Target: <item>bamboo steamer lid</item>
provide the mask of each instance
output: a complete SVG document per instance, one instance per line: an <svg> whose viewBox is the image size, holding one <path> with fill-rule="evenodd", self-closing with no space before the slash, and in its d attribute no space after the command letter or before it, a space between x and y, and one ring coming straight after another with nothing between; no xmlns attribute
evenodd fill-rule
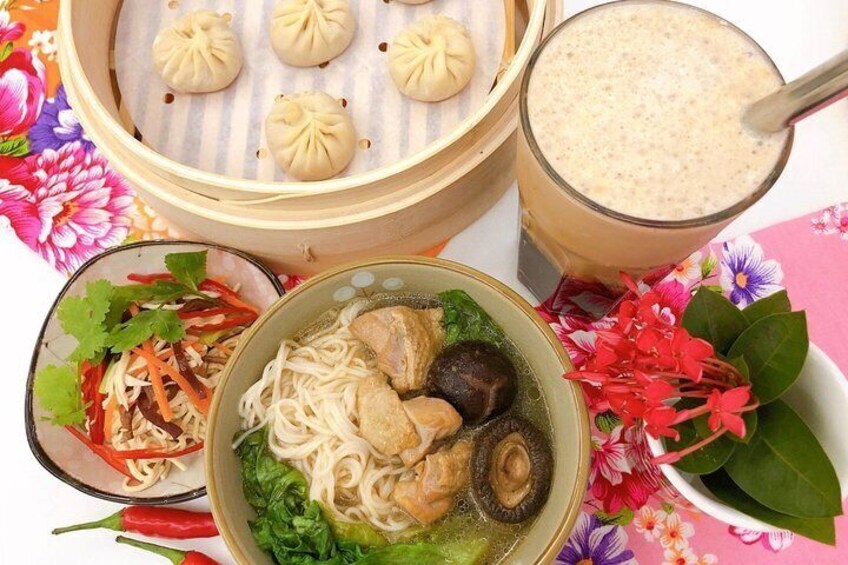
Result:
<svg viewBox="0 0 848 565"><path fill-rule="evenodd" d="M544 33L556 24L556 0L507 0L507 17L516 6L516 32L524 34L520 46L484 105L449 136L397 164L354 176L315 183L262 183L200 171L165 158L136 140L125 128L126 116L122 116L110 62L120 0L98 0L98 11L89 10L91 0L64 0L60 6L59 59L68 94L89 136L112 163L166 219L181 229L210 240L242 248L287 271L309 274L343 261L385 253L417 253L436 246L465 228L497 201L513 180L518 89L526 62Z"/></svg>

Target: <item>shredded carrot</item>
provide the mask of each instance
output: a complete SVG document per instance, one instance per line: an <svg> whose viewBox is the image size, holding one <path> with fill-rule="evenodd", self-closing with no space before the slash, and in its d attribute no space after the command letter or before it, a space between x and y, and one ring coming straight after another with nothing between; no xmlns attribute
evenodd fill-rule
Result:
<svg viewBox="0 0 848 565"><path fill-rule="evenodd" d="M185 378L181 375L177 369L169 364L164 362L157 357L135 347L132 351L146 359L150 366L155 366L160 370L168 374L186 394L191 402L204 414L208 411L208 402L204 402L199 396L197 392Z"/></svg>
<svg viewBox="0 0 848 565"><path fill-rule="evenodd" d="M135 303L131 303L128 307L128 309L131 315L134 316L138 315L140 312L140 308Z"/></svg>
<svg viewBox="0 0 848 565"><path fill-rule="evenodd" d="M148 370L155 398L159 406L160 412L165 422L171 422L173 418L173 413L169 403L159 368L148 362ZM146 340L142 345L143 350L152 357L156 356L150 340Z"/></svg>
<svg viewBox="0 0 848 565"><path fill-rule="evenodd" d="M212 347L223 353L227 355L232 355L233 351L228 347L220 343L214 342L216 343L212 343Z"/></svg>
<svg viewBox="0 0 848 565"><path fill-rule="evenodd" d="M220 296L220 300L234 307L240 308L255 313L253 314L258 314L258 310L253 306L232 295L223 294Z"/></svg>

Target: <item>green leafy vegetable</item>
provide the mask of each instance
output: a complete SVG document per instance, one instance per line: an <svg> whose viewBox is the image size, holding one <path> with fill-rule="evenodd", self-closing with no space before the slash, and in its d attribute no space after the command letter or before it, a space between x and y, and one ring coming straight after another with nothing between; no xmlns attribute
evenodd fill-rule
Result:
<svg viewBox="0 0 848 565"><path fill-rule="evenodd" d="M834 519L830 517L816 518L800 518L777 512L759 503L741 490L723 470L718 472L700 477L703 483L718 499L732 507L750 516L779 528L789 530L803 536L826 544L835 545L835 536Z"/></svg>
<svg viewBox="0 0 848 565"><path fill-rule="evenodd" d="M684 311L681 324L692 336L701 338L713 344L715 350L721 353L726 353L737 338L748 326L748 322L740 310L722 295L706 288L701 287L696 293Z"/></svg>
<svg viewBox="0 0 848 565"><path fill-rule="evenodd" d="M341 541L351 542L364 547L380 547L388 544L387 540L366 522L347 522L336 519L333 515L325 510L324 514L328 521L331 529L336 538Z"/></svg>
<svg viewBox="0 0 848 565"><path fill-rule="evenodd" d="M33 386L33 391L41 407L52 415L50 419L55 425L82 425L85 421L85 406L82 401L82 396L80 388L80 376L75 366L69 365L58 366L50 365L43 369L36 375Z"/></svg>
<svg viewBox="0 0 848 565"><path fill-rule="evenodd" d="M503 331L497 324L464 290L449 290L439 294L444 313L442 321L442 326L445 332L445 346L462 341L481 341L490 343L498 347L504 346L507 340Z"/></svg>
<svg viewBox="0 0 848 565"><path fill-rule="evenodd" d="M165 256L165 264L169 272L181 283L193 290L197 290L199 285L206 277L207 250L198 252L172 253Z"/></svg>
<svg viewBox="0 0 848 565"><path fill-rule="evenodd" d="M252 433L240 444L236 451L241 463L242 486L245 497L258 516L250 524L255 541L260 548L274 556L277 563L288 565L473 565L479 561L487 548L486 542L479 540L463 543L437 544L423 542L402 544L376 546L373 536L380 536L376 532L365 534L360 530L354 533L347 529L350 539L342 539L342 533L334 534L334 528L316 501L309 501L307 480L299 471L275 459L268 447L266 430L262 429ZM366 538L370 540L366 543L359 543Z"/></svg>
<svg viewBox="0 0 848 565"><path fill-rule="evenodd" d="M804 422L785 402L778 400L760 408L757 432L748 444L738 444L725 469L735 483L759 503L775 511L799 517L828 517L842 514L840 486L833 466L816 438Z"/></svg>
<svg viewBox="0 0 848 565"><path fill-rule="evenodd" d="M744 357L750 372L750 378L753 392L761 404L766 404L780 397L795 381L799 375L807 356L809 345L805 312L771 314L758 320L740 335L728 353L728 358Z"/></svg>
<svg viewBox="0 0 848 565"><path fill-rule="evenodd" d="M428 543L400 544L392 545L377 549L370 552L362 559L354 563L360 565L472 565L480 560L485 553L488 546L484 540L475 540L468 542L458 542L439 545Z"/></svg>
<svg viewBox="0 0 848 565"><path fill-rule="evenodd" d="M760 319L772 314L783 313L787 313L791 311L791 305L787 293L784 289L765 298L760 299L747 306L742 312L750 324L752 324Z"/></svg>
<svg viewBox="0 0 848 565"><path fill-rule="evenodd" d="M97 358L104 350L108 334L104 327L104 322L111 305L113 287L107 280L97 280L86 284L86 296L65 297L58 307L57 315L63 330L77 340L78 345L69 358L73 361L82 361Z"/></svg>
<svg viewBox="0 0 848 565"><path fill-rule="evenodd" d="M160 310L145 310L113 328L107 340L107 345L116 353L126 351L141 344L155 335L164 340L170 342L180 341L185 335L185 330L177 313L171 310Z"/></svg>

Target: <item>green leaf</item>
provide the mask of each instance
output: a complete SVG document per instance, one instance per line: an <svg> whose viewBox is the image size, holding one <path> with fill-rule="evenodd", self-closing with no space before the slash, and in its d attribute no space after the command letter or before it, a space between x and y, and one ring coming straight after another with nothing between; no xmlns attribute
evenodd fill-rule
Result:
<svg viewBox="0 0 848 565"><path fill-rule="evenodd" d="M748 324L742 312L721 294L702 287L697 291L684 312L682 319L682 326L694 337L701 338L713 344L715 350L721 353L726 353L742 332L747 328Z"/></svg>
<svg viewBox="0 0 848 565"><path fill-rule="evenodd" d="M667 502L662 502L661 506L663 511L667 514L671 514L675 510L674 506Z"/></svg>
<svg viewBox="0 0 848 565"><path fill-rule="evenodd" d="M104 327L105 318L110 308L113 289L112 285L106 280L97 280L87 283L86 288L86 295L79 297L67 297L63 299L58 308L57 315L63 330L77 340L78 345L69 358L73 361L82 361L96 358L103 351L108 335Z"/></svg>
<svg viewBox="0 0 848 565"><path fill-rule="evenodd" d="M827 517L842 514L840 486L833 466L815 436L800 417L783 401L779 400L759 408L757 432L748 444L739 444L725 467L734 482L758 502L778 512L800 517Z"/></svg>
<svg viewBox="0 0 848 565"><path fill-rule="evenodd" d="M463 290L450 290L438 294L442 303L443 311L442 326L445 332L445 346L462 341L484 341L501 348L506 342L506 337L502 330L492 318Z"/></svg>
<svg viewBox="0 0 848 565"><path fill-rule="evenodd" d="M0 155L12 157L24 157L30 153L30 148L28 139L24 136L20 136L2 141L0 141Z"/></svg>
<svg viewBox="0 0 848 565"><path fill-rule="evenodd" d="M206 277L207 250L198 252L172 253L165 256L165 264L169 272L181 283L193 290L197 290L198 286Z"/></svg>
<svg viewBox="0 0 848 565"><path fill-rule="evenodd" d="M701 275L702 279L706 279L711 276L718 262L716 255L714 253L710 252L707 258L702 262L701 267Z"/></svg>
<svg viewBox="0 0 848 565"><path fill-rule="evenodd" d="M8 42L3 48L0 52L0 62L1 62L7 58L11 53L13 49L13 44L12 42Z"/></svg>
<svg viewBox="0 0 848 565"><path fill-rule="evenodd" d="M787 313L791 311L791 305L787 293L784 289L767 297L754 302L742 310L743 314L750 324L752 324L760 319L773 314L783 313Z"/></svg>
<svg viewBox="0 0 848 565"><path fill-rule="evenodd" d="M737 444L722 436L707 445L680 459L674 466L684 472L700 475L714 472L722 467L730 458ZM687 421L675 427L680 434L680 441L675 441L670 438L665 438L664 443L669 452L683 450L702 440L692 423Z"/></svg>
<svg viewBox="0 0 848 565"><path fill-rule="evenodd" d="M833 517L809 518L801 518L777 512L759 503L744 492L739 486L735 484L727 473L722 470L712 474L700 477L703 483L720 501L745 514L779 528L792 531L800 535L819 542L835 546L835 534L834 521Z"/></svg>
<svg viewBox="0 0 848 565"><path fill-rule="evenodd" d="M734 366L739 372L743 378L746 382L750 382L750 369L748 365L743 356L739 356L732 359L728 359L727 362Z"/></svg>
<svg viewBox="0 0 848 565"><path fill-rule="evenodd" d="M611 411L606 411L595 416L595 424L599 431L606 433L610 433L623 422L622 420Z"/></svg>
<svg viewBox="0 0 848 565"><path fill-rule="evenodd" d="M750 376L753 392L762 405L768 403L780 397L796 380L805 362L809 346L805 312L790 312L770 315L760 319L741 334L729 351L728 357L733 358L743 356L750 370Z"/></svg>
<svg viewBox="0 0 848 565"><path fill-rule="evenodd" d="M41 407L52 415L51 420L55 425L82 425L85 421L85 405L83 404L80 386L80 376L76 368L71 365L58 366L50 365L43 369L36 375L33 386L33 391Z"/></svg>
<svg viewBox="0 0 848 565"><path fill-rule="evenodd" d="M388 541L367 522L347 522L336 519L332 513L324 510L323 513L335 537L340 541L350 542L365 547L379 547L387 545Z"/></svg>
<svg viewBox="0 0 848 565"><path fill-rule="evenodd" d="M621 526L626 526L631 523L634 517L634 511L626 507L624 507L617 512L612 514L608 514L602 511L595 512L595 515L603 524L613 524Z"/></svg>
<svg viewBox="0 0 848 565"><path fill-rule="evenodd" d="M185 330L177 313L171 310L156 309L158 310L145 310L126 321L114 327L108 338L107 343L115 353L126 351L141 344L155 335L164 340L170 342L180 341L185 335Z"/></svg>

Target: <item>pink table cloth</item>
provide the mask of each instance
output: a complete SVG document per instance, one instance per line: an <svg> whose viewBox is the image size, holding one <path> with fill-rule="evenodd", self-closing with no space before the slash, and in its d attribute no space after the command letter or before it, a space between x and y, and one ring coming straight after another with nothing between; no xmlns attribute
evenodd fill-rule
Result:
<svg viewBox="0 0 848 565"><path fill-rule="evenodd" d="M58 1L40 0L0 1L0 225L64 274L69 274L97 253L130 240L178 237L110 166L85 135L66 99L55 62L55 21ZM666 487L657 469L648 463L643 437L633 432L623 433L618 421L603 415L595 415L591 476L581 515L557 562L572 565L618 565L638 563L665 563L677 565L745 564L848 563L848 518L837 518L837 547L829 547L784 532L768 534L731 528L690 508ZM848 319L839 309L848 297L848 204L837 204L810 217L804 217L726 243L713 245L692 255L659 284L665 315L679 317L694 288L704 283L719 288L741 306L787 286L795 307L808 311L811 338L848 372ZM539 307L579 366L594 349L594 326L548 306ZM557 296L561 302L586 300L586 296ZM280 275L291 286L300 279Z"/></svg>

